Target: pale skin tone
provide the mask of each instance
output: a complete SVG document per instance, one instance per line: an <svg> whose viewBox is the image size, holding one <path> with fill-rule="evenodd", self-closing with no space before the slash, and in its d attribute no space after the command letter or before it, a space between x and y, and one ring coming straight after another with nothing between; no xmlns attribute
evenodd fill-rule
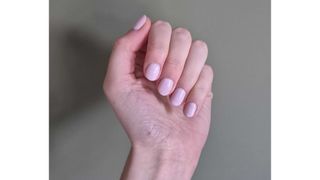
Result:
<svg viewBox="0 0 320 180"><path fill-rule="evenodd" d="M134 28L121 37L115 43L110 58L107 72L104 83L104 91L118 118L129 138L132 146L121 177L124 180L148 180L152 179L181 180L191 179L198 162L201 152L206 141L210 125L211 114L213 70L210 66L205 64L208 53L208 47L204 41L193 40L190 32L184 28L172 28L168 22L162 21L151 22L150 18L143 16L139 20Z"/></svg>

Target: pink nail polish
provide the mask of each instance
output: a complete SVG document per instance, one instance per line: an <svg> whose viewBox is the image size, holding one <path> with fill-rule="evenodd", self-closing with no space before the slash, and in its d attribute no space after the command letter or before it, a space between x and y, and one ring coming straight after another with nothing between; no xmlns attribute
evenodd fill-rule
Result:
<svg viewBox="0 0 320 180"><path fill-rule="evenodd" d="M171 104L175 106L177 106L181 105L181 104L183 101L186 94L185 90L181 88L177 88L174 92L171 97Z"/></svg>
<svg viewBox="0 0 320 180"><path fill-rule="evenodd" d="M159 84L158 89L159 93L163 96L165 96L169 95L173 87L173 80L166 78L164 78L164 80L163 78Z"/></svg>
<svg viewBox="0 0 320 180"><path fill-rule="evenodd" d="M139 30L142 26L143 28L143 26L145 23L147 18L146 15L143 15L143 16L139 18L139 19L136 23L133 28L135 30Z"/></svg>
<svg viewBox="0 0 320 180"><path fill-rule="evenodd" d="M148 80L153 81L157 80L159 76L160 72L160 66L159 64L151 63L153 64L149 64L146 70L146 74L145 75Z"/></svg>
<svg viewBox="0 0 320 180"><path fill-rule="evenodd" d="M184 113L187 117L193 117L196 111L197 107L198 106L194 103L193 102L189 103L185 106Z"/></svg>

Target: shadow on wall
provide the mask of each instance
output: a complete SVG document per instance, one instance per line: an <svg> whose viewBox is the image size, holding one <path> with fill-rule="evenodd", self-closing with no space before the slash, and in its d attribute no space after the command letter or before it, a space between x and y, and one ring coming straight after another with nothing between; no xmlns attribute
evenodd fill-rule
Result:
<svg viewBox="0 0 320 180"><path fill-rule="evenodd" d="M160 2L154 9L147 1L143 4L132 0L116 1L112 2L100 0L84 0L82 5L73 6L80 2L76 0L68 0L66 1L50 1L50 55L49 72L50 80L50 122L62 119L67 116L95 102L100 99L104 98L102 89L102 85L108 62L108 57L111 51L113 40L120 35L126 32L138 17L144 13L161 17L162 11L162 5ZM127 15L118 14L124 10Z"/></svg>
<svg viewBox="0 0 320 180"><path fill-rule="evenodd" d="M106 70L108 58L115 38L126 32L138 17L145 13L152 16L162 19L166 19L167 12L165 6L165 2L157 2L130 0L113 1L97 0L68 0L64 1L50 1L50 45L50 52L49 56L50 60L49 66L50 86L50 122L62 119L67 116L88 106L98 100L104 98L102 89L102 85Z"/></svg>
<svg viewBox="0 0 320 180"><path fill-rule="evenodd" d="M107 65L108 56L111 50L111 43L105 43L101 42L94 36L87 32L83 31L80 29L71 29L62 34L62 36L57 38L50 35L50 121L54 121L60 119L79 108L86 106L95 101L103 96L102 85Z"/></svg>

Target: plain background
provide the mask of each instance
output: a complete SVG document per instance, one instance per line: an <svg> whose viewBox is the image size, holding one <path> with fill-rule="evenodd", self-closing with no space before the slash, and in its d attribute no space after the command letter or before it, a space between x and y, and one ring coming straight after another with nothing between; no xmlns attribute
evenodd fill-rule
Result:
<svg viewBox="0 0 320 180"><path fill-rule="evenodd" d="M125 134L104 97L102 91L102 85L110 49L115 38L126 32L142 14L146 14L154 20L160 19L169 21L175 27L181 26L189 29L195 39L203 39L208 43L209 49L208 63L214 66L216 76L214 84L214 99L211 131L196 172L193 179L242 180L265 180L270 179L270 0L222 0L218 1L206 0L167 0L159 1L137 0L120 0L114 1L92 0L50 0L50 179L55 180L118 179L122 170L129 148L129 143Z"/></svg>

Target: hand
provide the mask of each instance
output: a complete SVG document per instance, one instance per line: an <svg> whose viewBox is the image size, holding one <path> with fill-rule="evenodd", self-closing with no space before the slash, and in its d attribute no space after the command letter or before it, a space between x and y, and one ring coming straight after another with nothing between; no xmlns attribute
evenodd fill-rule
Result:
<svg viewBox="0 0 320 180"><path fill-rule="evenodd" d="M198 40L193 41L190 33L187 29L181 28L172 29L168 22L158 21L152 24L148 17L144 16L136 23L135 27L115 42L110 58L104 85L104 91L131 142L132 147L122 178L127 179L191 179L207 137L210 125L212 92L211 88L213 77L213 71L211 67L205 64L208 52L206 43Z"/></svg>

